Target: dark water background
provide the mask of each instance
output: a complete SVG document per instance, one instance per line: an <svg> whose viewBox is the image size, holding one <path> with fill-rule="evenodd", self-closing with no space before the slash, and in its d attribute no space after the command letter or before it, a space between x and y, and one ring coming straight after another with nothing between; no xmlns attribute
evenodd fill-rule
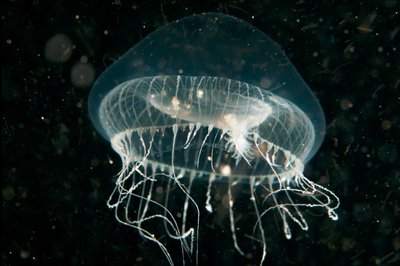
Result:
<svg viewBox="0 0 400 266"><path fill-rule="evenodd" d="M400 109L399 2L394 0L348 1L140 1L50 1L32 0L28 1L2 1L1 6L1 68L2 110L1 247L1 265L167 265L164 257L156 246L142 240L135 231L117 223L105 203L114 186L114 177L120 166L119 159L108 143L95 132L88 117L87 100L92 82L102 71L139 40L167 22L195 13L212 11L227 13L248 21L260 29L281 45L297 69L319 98L327 119L327 135L321 149L307 165L306 175L335 192L341 199L338 222L333 222L325 215L315 212L307 216L310 229L304 232L293 226L293 240L286 240L278 225L269 225L276 230L267 233L268 252L267 265L399 265L400 261ZM256 249L253 258L243 258L233 248L229 228L205 227L201 236L200 265L257 265L261 251Z"/></svg>

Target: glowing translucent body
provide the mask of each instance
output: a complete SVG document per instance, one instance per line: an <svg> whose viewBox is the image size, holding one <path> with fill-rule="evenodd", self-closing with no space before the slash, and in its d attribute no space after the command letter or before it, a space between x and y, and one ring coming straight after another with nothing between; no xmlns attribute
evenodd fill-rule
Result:
<svg viewBox="0 0 400 266"><path fill-rule="evenodd" d="M308 179L302 174L305 162L311 158L321 144L325 128L325 120L318 102L283 53L267 36L243 21L221 14L201 14L183 19L163 27L138 44L100 76L92 90L89 103L92 121L101 134L111 141L113 148L121 157L123 166L116 182L116 188L108 203L111 208L115 208L116 218L121 222L137 229L143 237L158 244L172 265L173 261L170 253L148 225L149 221L158 220L163 221L168 236L181 242L182 251L194 253L197 262L200 213L202 208L213 213L213 188L217 179L226 183L227 190L230 227L234 246L242 254L235 224L233 186L248 186L248 204L252 205L257 218L254 224L263 247L261 265L266 257L266 244L262 219L269 211L276 210L282 219L284 232L287 238L291 237L289 219L306 231L308 227L300 208L323 207L332 219L337 219L335 212L339 201L332 192ZM191 195L196 180L207 180L207 190L203 205ZM183 195L183 201L171 203L170 193ZM182 218L177 220L176 206L182 206ZM166 180L167 186L153 188Z"/></svg>

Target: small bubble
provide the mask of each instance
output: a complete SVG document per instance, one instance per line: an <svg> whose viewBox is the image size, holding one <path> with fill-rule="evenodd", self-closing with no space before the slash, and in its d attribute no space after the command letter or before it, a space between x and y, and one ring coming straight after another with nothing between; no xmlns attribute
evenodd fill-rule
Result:
<svg viewBox="0 0 400 266"><path fill-rule="evenodd" d="M344 99L342 101L341 99L340 106L342 110L348 110L352 108L353 107L353 103L350 100Z"/></svg>
<svg viewBox="0 0 400 266"><path fill-rule="evenodd" d="M73 49L73 44L71 40L67 35L61 34L57 34L50 38L47 42L45 46L44 55L46 59L47 60L52 63L61 63L65 62L71 57Z"/></svg>
<svg viewBox="0 0 400 266"><path fill-rule="evenodd" d="M87 63L88 61L88 57L84 55L84 56L81 57L80 60L81 63Z"/></svg>
<svg viewBox="0 0 400 266"><path fill-rule="evenodd" d="M162 186L158 186L156 189L156 193L160 194L163 193L164 190Z"/></svg>
<svg viewBox="0 0 400 266"><path fill-rule="evenodd" d="M79 87L88 87L93 83L95 76L95 71L93 65L89 63L85 63L79 62L72 67L70 77L71 75L71 81L74 86Z"/></svg>
<svg viewBox="0 0 400 266"><path fill-rule="evenodd" d="M391 121L387 120L383 120L381 123L381 127L383 130L387 130L391 129L392 125Z"/></svg>
<svg viewBox="0 0 400 266"><path fill-rule="evenodd" d="M29 256L30 255L29 251L23 250L21 250L20 253L20 258L23 259L27 259Z"/></svg>
<svg viewBox="0 0 400 266"><path fill-rule="evenodd" d="M260 82L260 86L265 89L269 88L270 87L272 83L270 79L268 78L262 78Z"/></svg>

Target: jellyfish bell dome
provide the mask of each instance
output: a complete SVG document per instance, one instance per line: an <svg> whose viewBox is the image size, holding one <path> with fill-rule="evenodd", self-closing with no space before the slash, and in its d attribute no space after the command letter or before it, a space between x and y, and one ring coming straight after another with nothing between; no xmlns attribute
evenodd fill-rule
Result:
<svg viewBox="0 0 400 266"><path fill-rule="evenodd" d="M217 13L205 13L187 17L168 24L160 28L146 37L134 46L102 73L93 86L89 98L89 111L90 117L97 131L106 139L110 139L99 116L100 105L105 96L116 87L124 82L144 77L179 75L195 77L217 77L239 81L272 93L289 101L303 111L312 123L315 138L312 145L302 159L305 163L314 155L322 143L325 133L325 117L317 99L279 46L264 33L247 22L228 15Z"/></svg>

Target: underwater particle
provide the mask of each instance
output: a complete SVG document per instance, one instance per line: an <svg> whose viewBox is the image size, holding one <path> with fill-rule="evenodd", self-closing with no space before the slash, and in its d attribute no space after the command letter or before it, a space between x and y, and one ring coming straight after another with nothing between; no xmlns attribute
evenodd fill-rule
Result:
<svg viewBox="0 0 400 266"><path fill-rule="evenodd" d="M56 34L49 39L45 45L44 54L46 60L52 63L63 63L67 61L68 61L72 54L73 50L73 43L69 37L67 35L63 34Z"/></svg>

